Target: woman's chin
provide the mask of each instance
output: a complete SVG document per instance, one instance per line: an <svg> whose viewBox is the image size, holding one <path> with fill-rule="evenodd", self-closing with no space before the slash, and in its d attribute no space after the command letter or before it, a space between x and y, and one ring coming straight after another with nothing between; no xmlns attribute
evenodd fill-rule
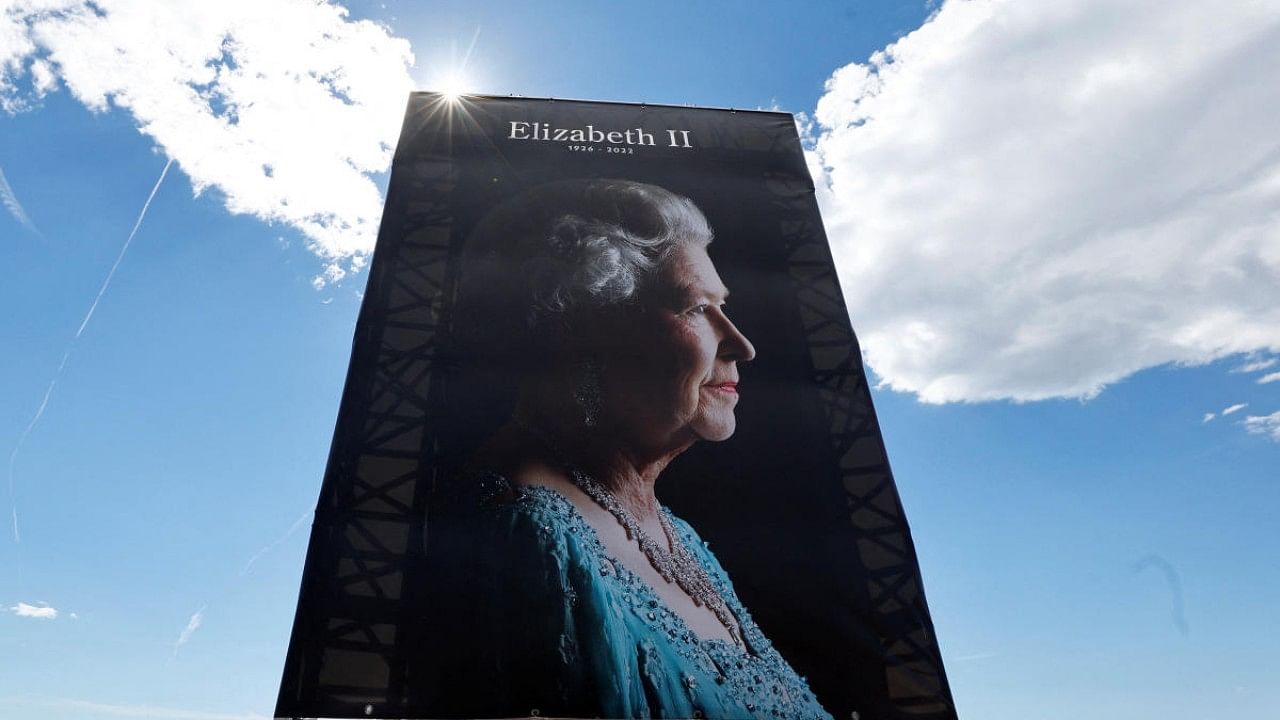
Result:
<svg viewBox="0 0 1280 720"><path fill-rule="evenodd" d="M733 435L736 429L736 423L735 418L731 417L726 420L721 420L709 422L699 423L693 427L694 432L701 440L713 442L718 442L727 440Z"/></svg>

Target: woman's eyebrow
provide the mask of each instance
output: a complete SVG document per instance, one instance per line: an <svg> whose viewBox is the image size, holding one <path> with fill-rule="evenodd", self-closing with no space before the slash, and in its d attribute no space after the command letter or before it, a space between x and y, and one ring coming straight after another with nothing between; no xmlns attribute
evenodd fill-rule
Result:
<svg viewBox="0 0 1280 720"><path fill-rule="evenodd" d="M689 301L704 298L723 301L727 299L730 294L729 288L723 286L706 288L690 284L681 285L676 288L676 294L680 299Z"/></svg>

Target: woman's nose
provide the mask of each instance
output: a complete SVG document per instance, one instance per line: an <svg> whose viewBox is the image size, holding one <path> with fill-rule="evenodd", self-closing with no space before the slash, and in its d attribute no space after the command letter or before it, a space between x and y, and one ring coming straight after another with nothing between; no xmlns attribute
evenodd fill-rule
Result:
<svg viewBox="0 0 1280 720"><path fill-rule="evenodd" d="M732 360L743 362L752 360L756 355L755 348L749 340L726 315L722 315L722 330L723 334L720 345L720 356Z"/></svg>

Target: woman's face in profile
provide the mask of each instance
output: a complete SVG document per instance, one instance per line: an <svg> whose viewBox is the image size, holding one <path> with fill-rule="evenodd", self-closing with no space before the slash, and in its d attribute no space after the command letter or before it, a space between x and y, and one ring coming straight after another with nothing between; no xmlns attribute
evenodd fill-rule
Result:
<svg viewBox="0 0 1280 720"><path fill-rule="evenodd" d="M751 360L756 354L751 343L726 316L724 306L728 293L705 248L683 245L670 257L644 295L644 307L629 328L615 328L615 344L605 365L604 378L605 406L612 422L628 429L646 444L657 447L667 443L685 443L700 439L716 441L728 439L737 427L734 412L739 396L737 363Z"/></svg>

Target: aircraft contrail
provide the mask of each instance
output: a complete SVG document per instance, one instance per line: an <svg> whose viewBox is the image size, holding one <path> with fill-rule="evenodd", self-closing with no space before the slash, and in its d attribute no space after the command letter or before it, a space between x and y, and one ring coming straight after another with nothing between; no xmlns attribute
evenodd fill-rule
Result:
<svg viewBox="0 0 1280 720"><path fill-rule="evenodd" d="M1152 567L1160 571L1164 576L1171 595L1171 613L1173 624L1184 636L1189 634L1189 625L1185 617L1182 585L1179 573L1173 565L1159 555L1151 554L1142 558L1134 564L1132 571L1136 574L1148 567Z"/></svg>
<svg viewBox="0 0 1280 720"><path fill-rule="evenodd" d="M315 509L309 506L307 510L296 520L282 536L258 550L246 563L241 570L239 574L241 577L245 576L256 561L266 553L286 540L304 524L308 519L312 519L315 514Z"/></svg>
<svg viewBox="0 0 1280 720"><path fill-rule="evenodd" d="M2 168L0 168L0 201L19 223L33 233L39 233L15 195L5 176Z"/></svg>
<svg viewBox="0 0 1280 720"><path fill-rule="evenodd" d="M150 205L173 162L171 157L167 162L140 212L138 217L128 237L109 272L105 280L75 335L75 339L79 338L88 324L96 309L99 302L108 288L116 272L141 224Z"/></svg>
<svg viewBox="0 0 1280 720"><path fill-rule="evenodd" d="M30 434L38 424L43 416L57 384L74 349L76 341L81 337L136 235L150 205L173 162L169 157L141 210L133 227L115 261L64 354L33 417L21 434L10 455L8 466L8 485L11 507L12 528L15 543L21 542L15 493L15 478L14 471L16 459ZM7 182L0 189L7 189ZM0 182L4 178L0 174Z"/></svg>

